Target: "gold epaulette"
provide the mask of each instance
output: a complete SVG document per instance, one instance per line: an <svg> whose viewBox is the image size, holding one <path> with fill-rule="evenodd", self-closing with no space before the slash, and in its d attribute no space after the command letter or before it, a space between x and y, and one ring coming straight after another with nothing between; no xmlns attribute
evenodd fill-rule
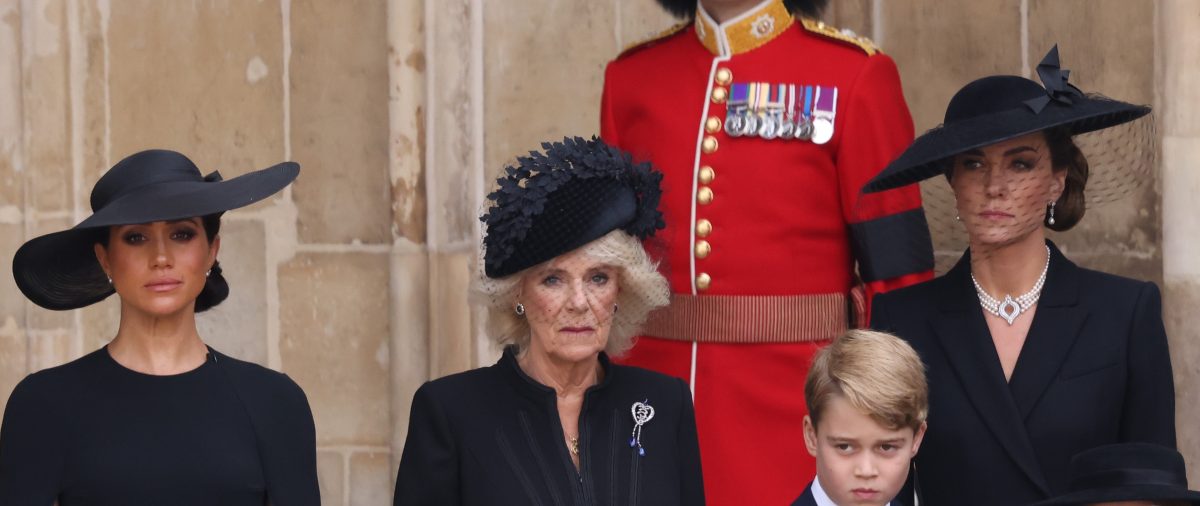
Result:
<svg viewBox="0 0 1200 506"><path fill-rule="evenodd" d="M847 29L840 30L824 23L810 18L801 18L800 20L802 25L807 31L837 40L852 44L860 48L870 56L881 51L869 38L863 36L859 36L852 31Z"/></svg>
<svg viewBox="0 0 1200 506"><path fill-rule="evenodd" d="M618 59L633 51L651 45L660 40L671 36L685 29L692 24L692 21L683 21L649 38L636 42L625 47L618 56Z"/></svg>

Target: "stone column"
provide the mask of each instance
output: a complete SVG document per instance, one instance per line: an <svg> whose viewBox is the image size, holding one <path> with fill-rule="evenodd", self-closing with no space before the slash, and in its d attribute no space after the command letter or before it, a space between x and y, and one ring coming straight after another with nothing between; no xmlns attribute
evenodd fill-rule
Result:
<svg viewBox="0 0 1200 506"><path fill-rule="evenodd" d="M1176 389L1176 411L1178 446L1188 463L1189 482L1194 489L1200 481L1200 416L1200 349L1200 242L1200 220L1196 219L1196 196L1200 191L1200 100L1194 85L1200 81L1200 40L1194 36L1200 28L1200 4L1191 0L1164 0L1159 3L1159 24L1161 103L1158 112L1162 133L1163 292L1165 321L1170 342Z"/></svg>
<svg viewBox="0 0 1200 506"><path fill-rule="evenodd" d="M390 268L391 370L391 468L396 469L404 443L413 392L430 377L429 356L429 296L428 255L426 250L427 224L425 172L426 166L426 60L424 23L425 9L423 1L389 0L387 15L389 98L389 173L392 189L392 211Z"/></svg>

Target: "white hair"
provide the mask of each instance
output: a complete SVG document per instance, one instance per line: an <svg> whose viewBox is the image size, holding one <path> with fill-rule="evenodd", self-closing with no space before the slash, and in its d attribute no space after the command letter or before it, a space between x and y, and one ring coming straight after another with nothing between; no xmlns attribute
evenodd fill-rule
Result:
<svg viewBox="0 0 1200 506"><path fill-rule="evenodd" d="M639 241L625 231L615 230L581 247L583 254L594 260L619 269L619 290L616 301L620 309L614 315L605 351L612 356L619 356L632 347L634 339L651 311L669 304L670 292L668 281L657 271L657 263L651 259ZM489 338L500 346L514 344L523 351L531 340L531 330L527 320L514 312L523 277L537 265L502 278L490 278L480 273L476 275L471 288L473 301L487 307L486 329Z"/></svg>

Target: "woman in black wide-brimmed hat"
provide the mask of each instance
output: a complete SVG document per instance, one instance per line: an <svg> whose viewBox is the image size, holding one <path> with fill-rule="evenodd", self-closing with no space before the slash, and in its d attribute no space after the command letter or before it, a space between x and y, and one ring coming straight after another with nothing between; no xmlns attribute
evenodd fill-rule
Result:
<svg viewBox="0 0 1200 506"><path fill-rule="evenodd" d="M152 149L126 157L98 180L90 196L93 215L71 229L38 237L25 243L14 256L13 273L18 286L31 301L50 310L68 310L87 306L116 293L121 300L118 334L106 346L68 364L34 373L19 383L8 401L0 434L0 504L30 506L90 504L261 505L289 506L319 504L313 419L303 391L285 375L223 355L205 345L196 329L195 314L221 303L230 291L218 264L220 214L251 204L278 192L298 175L299 165L288 162L222 182L216 171L205 177L189 159L176 152Z"/></svg>
<svg viewBox="0 0 1200 506"><path fill-rule="evenodd" d="M1154 284L1084 269L1071 262L1045 235L1046 228L1063 232L1079 222L1086 208L1085 187L1089 179L1089 161L1121 159L1113 156L1087 156L1074 136L1137 120L1150 113L1148 108L1084 93L1067 82L1067 71L1059 68L1057 47L1037 67L1044 86L1016 76L988 76L964 86L950 101L943 125L923 135L863 189L869 193L943 175L953 190L957 213L968 237L969 249L947 274L929 282L878 296L874 302L871 327L896 333L912 344L928 367L930 394L929 429L916 464L918 486L927 505L1024 505L1067 491L1071 457L1081 451L1105 444L1140 441L1175 446L1173 383L1159 292ZM1105 150L1131 139L1112 139ZM1126 166L1113 169L1119 172L1146 169ZM1091 173L1105 174L1094 164Z"/></svg>
<svg viewBox="0 0 1200 506"><path fill-rule="evenodd" d="M549 144L505 169L483 219L487 227L474 295L488 309L488 337L506 348L497 364L427 382L415 392L394 498L396 506L549 505L699 506L705 502L691 392L683 381L647 370L610 363L609 356L626 352L649 312L669 301L669 286L641 244L664 225L658 207L662 175L647 164L632 164L631 156L596 139L571 138Z"/></svg>

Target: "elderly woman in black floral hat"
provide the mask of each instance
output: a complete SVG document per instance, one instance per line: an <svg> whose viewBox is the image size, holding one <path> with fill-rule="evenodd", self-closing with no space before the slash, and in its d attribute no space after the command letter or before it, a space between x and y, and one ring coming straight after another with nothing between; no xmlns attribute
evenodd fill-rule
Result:
<svg viewBox="0 0 1200 506"><path fill-rule="evenodd" d="M667 304L669 287L640 243L663 225L658 205L661 175L646 165L634 165L629 155L596 139L570 138L550 144L506 169L483 220L487 226L482 255L483 272L473 290L488 307L489 338L506 346L498 364L429 382L416 391L395 491L396 505L560 504L695 505L704 503L697 439L690 393L683 381L645 370L611 364L609 356L625 352L651 309Z"/></svg>
<svg viewBox="0 0 1200 506"><path fill-rule="evenodd" d="M943 174L953 191L958 217L968 236L969 248L950 272L931 281L876 297L872 314L871 327L900 335L916 349L927 366L929 390L928 430L916 462L923 506L1029 504L1069 490L1071 456L1090 448L1114 443L1141 442L1173 447L1176 441L1173 382L1159 291L1153 283L1116 276L1076 266L1046 235L1046 229L1064 232L1080 222L1086 209L1085 189L1091 176L1121 174L1150 168L1137 166L1137 157L1113 156L1115 148L1153 150L1149 136L1109 137L1089 154L1077 136L1093 132L1102 137L1125 129L1098 131L1130 122L1149 120L1150 108L1084 93L1069 83L1054 48L1036 68L1043 85L1018 76L988 76L967 84L950 100L943 125L923 135L867 185L867 191L884 190Z"/></svg>

